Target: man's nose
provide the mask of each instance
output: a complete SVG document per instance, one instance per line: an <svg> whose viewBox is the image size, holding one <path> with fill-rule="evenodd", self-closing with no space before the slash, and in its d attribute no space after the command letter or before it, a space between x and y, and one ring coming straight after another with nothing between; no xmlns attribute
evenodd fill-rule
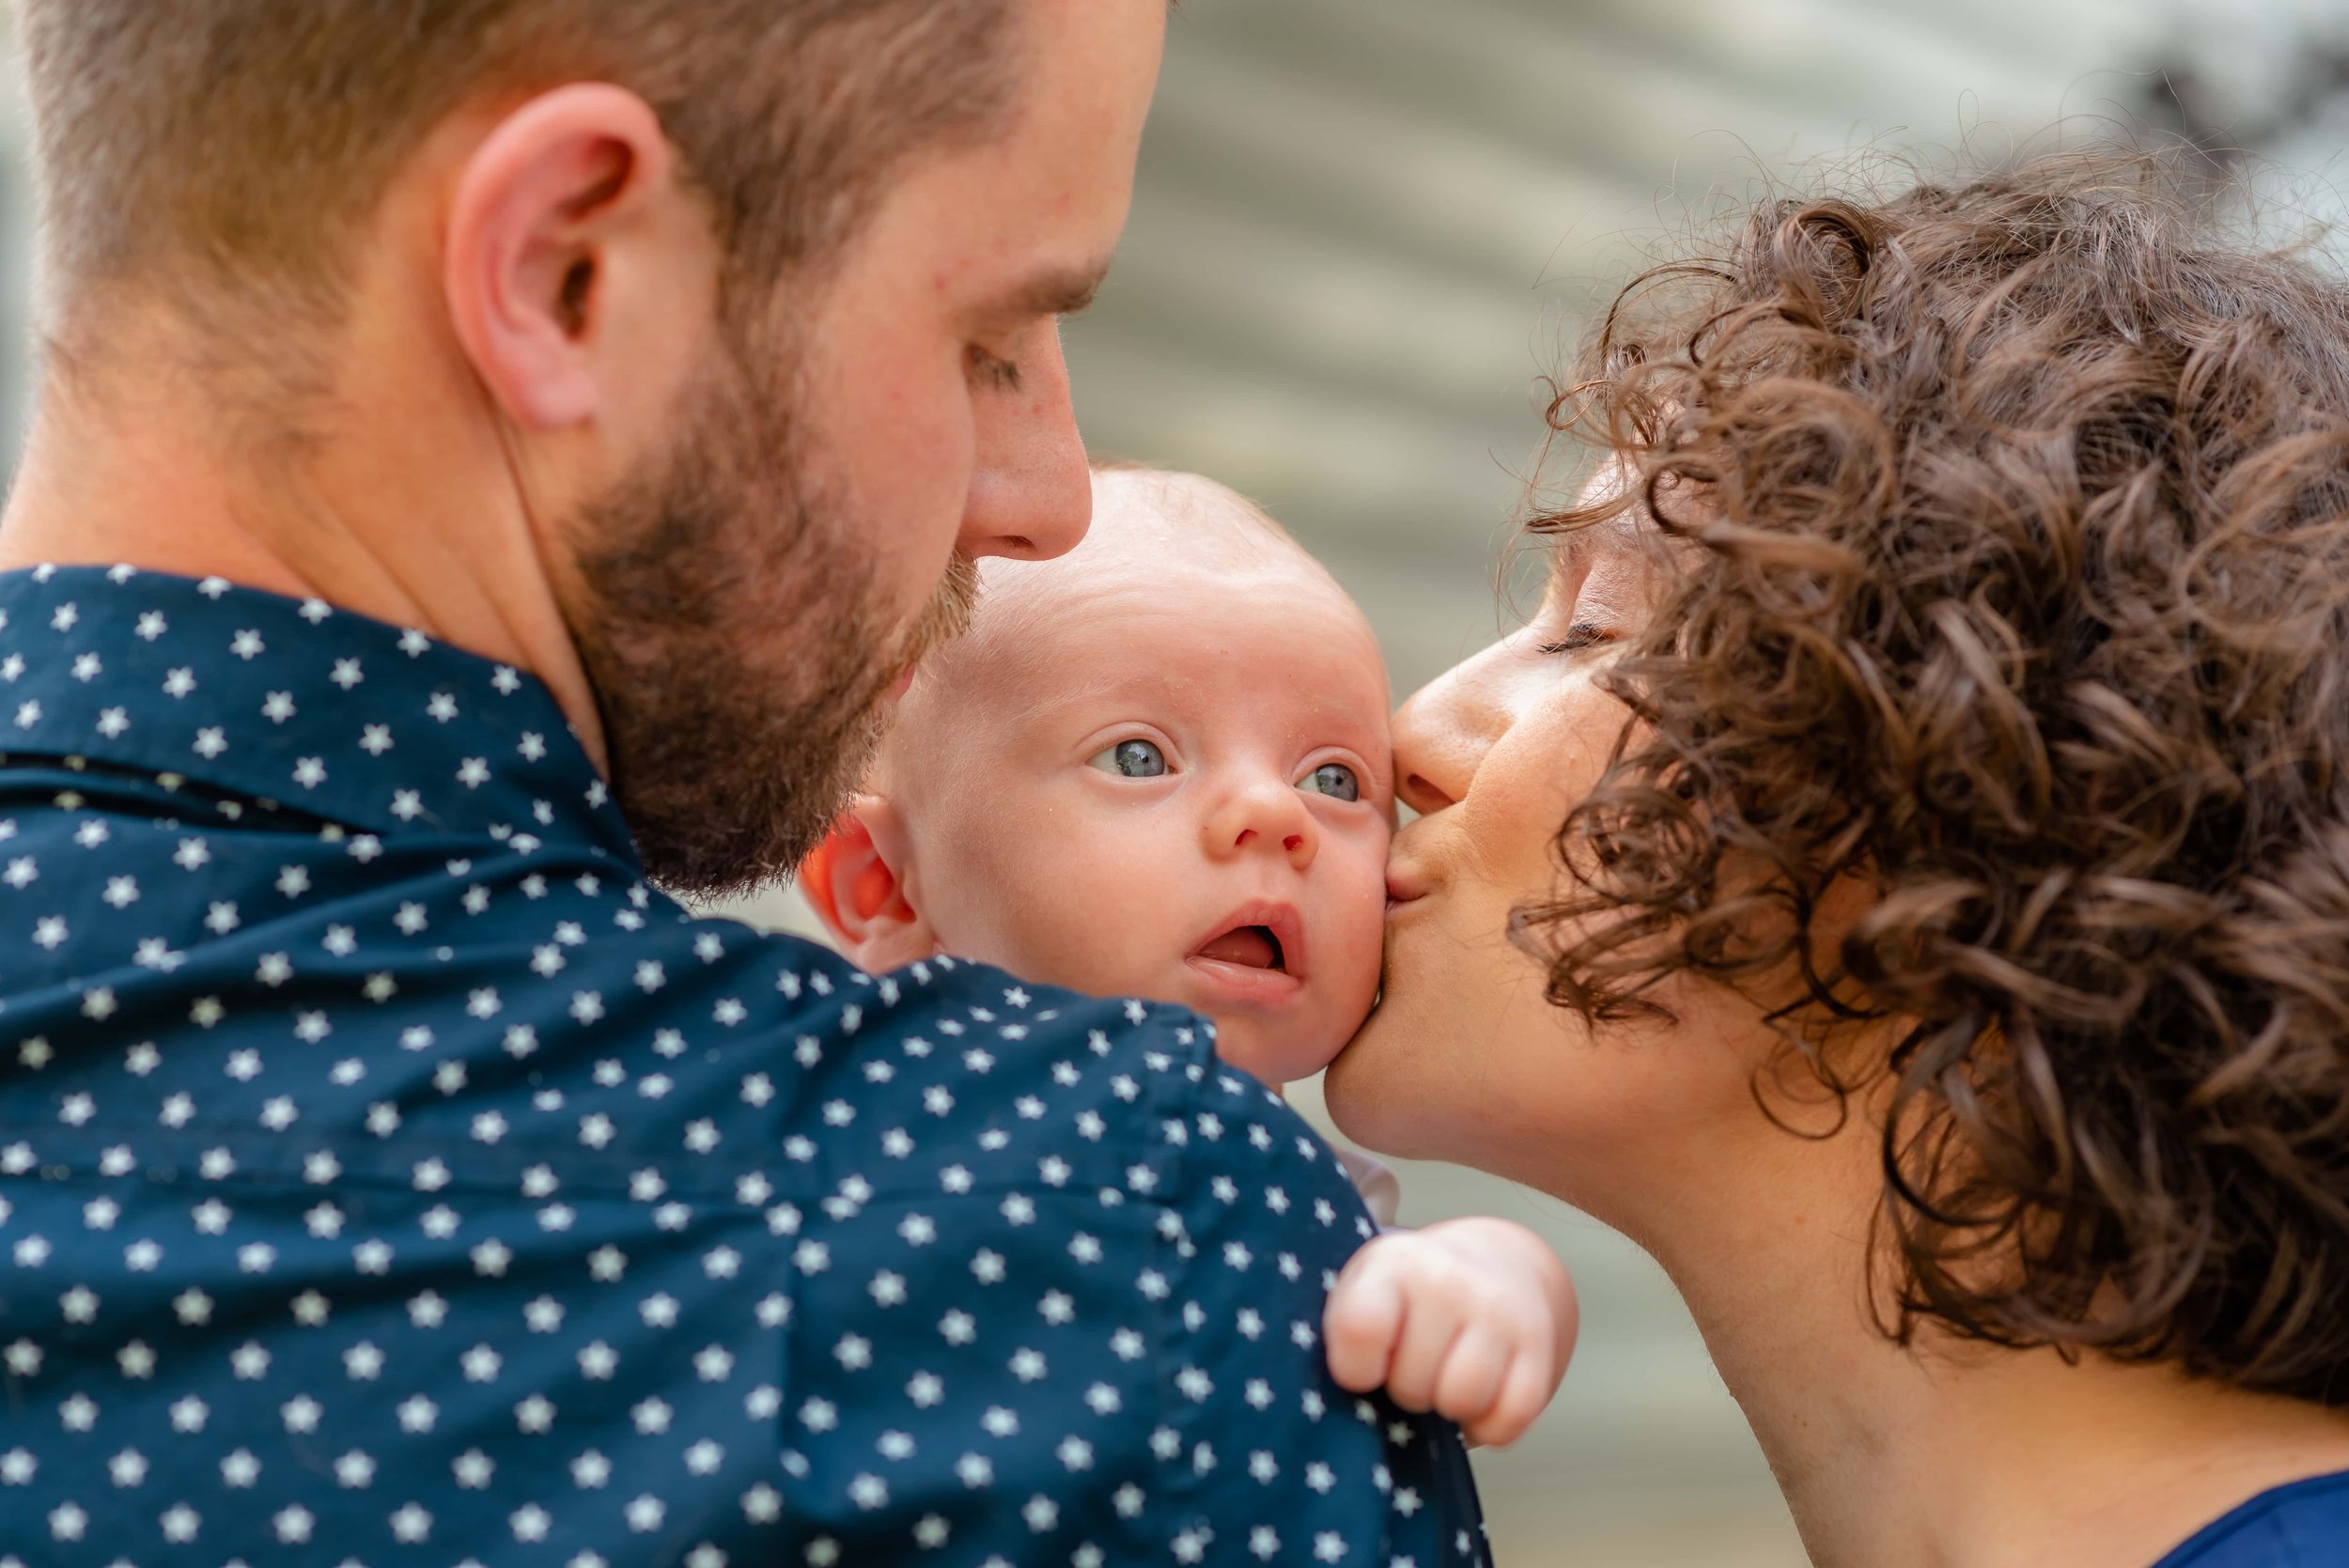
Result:
<svg viewBox="0 0 2349 1568"><path fill-rule="evenodd" d="M1318 850L1319 831L1300 791L1283 782L1268 778L1233 791L1216 805L1206 825L1206 848L1211 859L1222 859L1253 854L1277 854L1300 872L1311 865Z"/></svg>
<svg viewBox="0 0 2349 1568"><path fill-rule="evenodd" d="M1057 330L1045 330L1019 360L1019 386L979 395L975 423L974 469L958 546L965 554L1038 560L1063 555L1082 540L1092 519L1090 470L1073 411L1067 369Z"/></svg>

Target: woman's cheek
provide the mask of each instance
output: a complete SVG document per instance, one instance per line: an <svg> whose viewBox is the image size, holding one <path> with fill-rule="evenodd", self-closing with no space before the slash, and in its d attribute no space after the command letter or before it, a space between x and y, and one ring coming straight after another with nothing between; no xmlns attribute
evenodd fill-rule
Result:
<svg viewBox="0 0 2349 1568"><path fill-rule="evenodd" d="M1520 900L1543 898L1554 890L1563 870L1556 856L1557 838L1572 810L1587 798L1604 770L1604 758L1613 732L1593 733L1622 710L1610 701L1591 701L1597 694L1579 686L1561 693L1559 700L1517 723L1487 756L1467 806L1475 810L1468 830L1490 877L1516 892Z"/></svg>
<svg viewBox="0 0 2349 1568"><path fill-rule="evenodd" d="M1535 973L1509 946L1505 926L1509 900L1486 884L1455 881L1399 911L1386 928L1384 992L1367 1024L1330 1067L1325 1095L1341 1130L1364 1146L1397 1156L1478 1163L1476 1143L1492 1110L1484 1095L1492 1077L1483 1059L1503 1048L1496 1037L1507 991Z"/></svg>
<svg viewBox="0 0 2349 1568"><path fill-rule="evenodd" d="M1501 1103L1495 1099L1538 1092L1534 1078L1565 1066L1562 1046L1579 1035L1545 998L1547 976L1538 943L1531 951L1511 935L1516 910L1555 897L1563 879L1554 846L1565 815L1596 781L1623 709L1581 681L1561 682L1544 673L1539 682L1529 677L1512 723L1482 759L1468 796L1440 818L1415 830L1448 870L1429 898L1399 910L1388 928L1385 990L1377 1013L1331 1072L1330 1102L1343 1131L1383 1152L1515 1169L1539 1151L1503 1149Z"/></svg>

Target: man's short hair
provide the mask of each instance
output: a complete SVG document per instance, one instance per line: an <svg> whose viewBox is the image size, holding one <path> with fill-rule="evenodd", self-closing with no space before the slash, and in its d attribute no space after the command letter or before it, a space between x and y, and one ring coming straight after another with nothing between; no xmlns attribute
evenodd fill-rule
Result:
<svg viewBox="0 0 2349 1568"><path fill-rule="evenodd" d="M708 201L736 277L770 278L791 263L817 260L852 232L883 178L904 158L947 135L988 128L1006 116L1017 77L1014 0L19 0L34 116L53 333L83 295L105 286L167 283L201 321L207 305L226 323L333 321L349 275L352 237L429 129L469 101L527 94L576 80L613 81L646 97Z"/></svg>

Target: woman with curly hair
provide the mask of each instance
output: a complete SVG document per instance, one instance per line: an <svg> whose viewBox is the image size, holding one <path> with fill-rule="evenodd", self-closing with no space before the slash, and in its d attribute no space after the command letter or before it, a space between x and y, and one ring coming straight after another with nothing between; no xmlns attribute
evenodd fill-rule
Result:
<svg viewBox="0 0 2349 1568"><path fill-rule="evenodd" d="M1401 793L1422 815L1394 846L1386 1000L1329 1080L1339 1125L1374 1148L1475 1164L1569 1200L1644 1245L1674 1279L1760 1437L1817 1564L2237 1568L2349 1564L2349 287L2307 258L2251 250L2198 213L2159 159L2044 163L1881 202L1780 202L1756 214L1722 258L1657 269L1621 297L1550 424L1598 451L1597 477L1535 526L1552 538L1550 587L1532 623L1419 693L1396 722Z"/></svg>

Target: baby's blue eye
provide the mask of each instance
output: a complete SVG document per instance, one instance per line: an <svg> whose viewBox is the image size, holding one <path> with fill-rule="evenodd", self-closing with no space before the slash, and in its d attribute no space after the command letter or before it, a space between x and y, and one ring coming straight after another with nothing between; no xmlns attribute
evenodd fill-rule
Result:
<svg viewBox="0 0 2349 1568"><path fill-rule="evenodd" d="M1128 739L1106 749L1090 759L1089 766L1103 771L1126 778L1154 778L1162 776L1169 771L1164 754L1158 745L1146 739Z"/></svg>
<svg viewBox="0 0 2349 1568"><path fill-rule="evenodd" d="M1297 785L1301 791L1319 793L1343 801L1355 801L1360 800L1360 784L1355 772L1343 764L1328 763L1319 767Z"/></svg>

